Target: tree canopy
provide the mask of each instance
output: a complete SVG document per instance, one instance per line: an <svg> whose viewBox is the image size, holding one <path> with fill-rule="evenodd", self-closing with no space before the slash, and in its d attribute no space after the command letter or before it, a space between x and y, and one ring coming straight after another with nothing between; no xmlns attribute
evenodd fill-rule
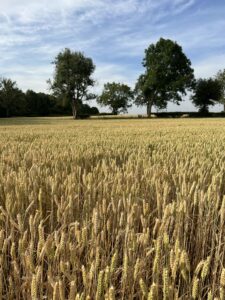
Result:
<svg viewBox="0 0 225 300"><path fill-rule="evenodd" d="M53 110L56 103L56 98L53 96L43 93L37 93L31 90L28 90L25 94L27 115L31 115L46 116L50 114Z"/></svg>
<svg viewBox="0 0 225 300"><path fill-rule="evenodd" d="M139 78L135 88L136 98L135 103L138 105L147 105L147 113L149 117L151 114L152 106L155 106L159 108L163 108L167 106L168 101L172 101L178 104L182 101L182 96L185 95L188 90L192 90L195 82L194 77L194 72L191 66L191 62L183 52L182 47L172 40L162 38L155 44L151 44L145 51L145 56L143 60L143 65L146 71Z"/></svg>
<svg viewBox="0 0 225 300"><path fill-rule="evenodd" d="M25 116L37 116L60 115L71 115L71 106L69 102L60 97L56 97L42 92L36 92L32 90L28 90L24 93L23 91L18 88L16 82L10 79L6 78L2 78L0 81L0 117ZM88 115L94 115L100 113L96 107L91 107L87 104L83 104L82 102L79 102L79 117L84 117Z"/></svg>
<svg viewBox="0 0 225 300"><path fill-rule="evenodd" d="M199 112L203 113L207 113L209 110L209 106L214 106L221 99L222 95L222 91L220 82L216 79L208 78L210 79L201 79L197 80L196 86L194 92L194 96L193 94L192 100L195 106L199 108Z"/></svg>
<svg viewBox="0 0 225 300"><path fill-rule="evenodd" d="M2 78L0 81L0 110L4 113L6 117L9 117L16 114L16 112L17 114L19 109L24 111L25 107L25 103L23 95L23 93L17 86L16 82L6 78Z"/></svg>
<svg viewBox="0 0 225 300"><path fill-rule="evenodd" d="M51 84L51 88L54 92L55 95L65 97L69 99L71 103L74 120L76 118L78 113L79 103L83 101L84 97L88 100L94 97L94 95L88 93L88 88L94 86L94 81L91 77L95 69L95 66L91 58L85 57L83 53L79 52L74 52L69 49L65 49L64 51L59 53L55 59L54 63L55 67L55 72L53 80Z"/></svg>
<svg viewBox="0 0 225 300"><path fill-rule="evenodd" d="M220 101L220 103L224 105L224 113L225 111L225 69L223 70L221 70L217 73L216 78L219 82L221 86L221 97L219 101Z"/></svg>
<svg viewBox="0 0 225 300"><path fill-rule="evenodd" d="M97 102L101 105L104 106L108 106L114 115L116 115L121 112L127 112L127 109L131 106L131 102L133 99L133 92L129 86L125 84L112 82L114 83L108 83L104 85L103 91L101 95L97 98Z"/></svg>
<svg viewBox="0 0 225 300"><path fill-rule="evenodd" d="M169 39L165 39L161 38L158 42L149 46L145 51L145 55L142 63L145 71L139 77L133 91L128 85L117 82L109 82L104 85L102 93L98 96L90 92L95 83L92 77L95 70L95 66L92 59L86 56L81 52L73 51L67 48L58 53L54 61L54 73L52 83L49 79L50 89L54 92L50 94L42 92L37 92L30 90L24 92L18 88L16 82L8 78L4 78L0 79L0 117L23 116L70 115L72 107L72 113L74 118L81 117L86 117L89 115L99 114L98 108L90 106L83 101L95 99L99 105L106 106L110 109L112 114L125 113L134 104L147 107L147 115L151 116L152 107L154 106L159 109L166 108L169 101L179 104L188 91L195 92L191 96L191 100L201 113L208 112L209 107L217 103L223 103L225 112L225 70L220 70L214 78L195 80L191 62L184 53L181 46Z"/></svg>

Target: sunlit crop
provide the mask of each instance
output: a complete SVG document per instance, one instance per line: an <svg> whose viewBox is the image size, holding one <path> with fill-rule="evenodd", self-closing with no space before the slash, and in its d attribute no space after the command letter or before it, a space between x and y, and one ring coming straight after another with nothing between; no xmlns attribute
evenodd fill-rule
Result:
<svg viewBox="0 0 225 300"><path fill-rule="evenodd" d="M167 120L86 120L74 121L67 118L13 119L9 121L0 120L0 299L67 299L71 300L86 299L141 299L145 300L198 299L225 299L225 120Z"/></svg>

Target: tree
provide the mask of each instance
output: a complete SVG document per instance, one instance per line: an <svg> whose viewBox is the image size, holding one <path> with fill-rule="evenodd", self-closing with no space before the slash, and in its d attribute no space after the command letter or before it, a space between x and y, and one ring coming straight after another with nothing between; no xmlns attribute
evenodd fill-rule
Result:
<svg viewBox="0 0 225 300"><path fill-rule="evenodd" d="M80 52L73 52L69 49L65 49L64 51L59 53L55 59L54 63L55 65L55 72L53 82L52 84L49 80L52 89L55 95L64 97L68 98L71 102L73 117L75 120L77 117L78 108L80 101L81 103L85 97L87 101L95 96L88 93L88 88L94 85L94 81L91 77L95 69L92 59L86 57Z"/></svg>
<svg viewBox="0 0 225 300"><path fill-rule="evenodd" d="M97 107L91 107L87 104L82 104L79 108L80 114L81 116L90 115L98 115L99 113L99 111Z"/></svg>
<svg viewBox="0 0 225 300"><path fill-rule="evenodd" d="M151 44L145 51L145 56L143 60L143 65L145 68L145 73L140 76L137 82L135 89L136 98L135 102L138 106L147 105L147 115L150 117L153 105L159 108L166 108L168 101L172 101L178 104L182 101L182 95L186 95L187 91L193 89L195 81L194 78L194 72L191 67L191 63L190 61L183 52L182 47L175 42L168 39L161 38L156 44Z"/></svg>
<svg viewBox="0 0 225 300"><path fill-rule="evenodd" d="M104 106L108 106L114 115L116 115L121 112L127 112L127 108L131 107L130 103L133 99L134 97L133 92L130 87L125 84L118 83L112 82L114 83L106 83L103 90L102 94L97 98L97 102L101 105Z"/></svg>
<svg viewBox="0 0 225 300"><path fill-rule="evenodd" d="M225 69L223 70L221 70L217 73L216 78L219 82L221 86L221 98L219 100L220 103L224 105L224 113L225 111Z"/></svg>
<svg viewBox="0 0 225 300"><path fill-rule="evenodd" d="M54 114L61 115L70 115L71 113L71 100L70 102L67 98L57 97L55 101L54 112ZM79 113L79 117L83 117L89 115L94 115L99 114L97 107L91 107L86 103L82 103L80 100L77 105L77 109Z"/></svg>
<svg viewBox="0 0 225 300"><path fill-rule="evenodd" d="M209 106L212 106L216 104L216 102L220 100L222 96L222 91L220 82L216 79L208 78L210 79L199 79L196 84L196 85L193 97L192 95L192 100L195 106L199 108L199 112L204 113L208 113L209 109Z"/></svg>
<svg viewBox="0 0 225 300"><path fill-rule="evenodd" d="M56 99L51 95L43 93L37 93L31 90L28 90L25 95L26 103L26 114L28 115L45 116L50 115L56 104Z"/></svg>
<svg viewBox="0 0 225 300"><path fill-rule="evenodd" d="M22 91L18 88L16 82L6 78L2 78L0 81L0 102L1 110L4 111L4 116L9 117L13 115L20 115L24 113L25 107L24 95Z"/></svg>

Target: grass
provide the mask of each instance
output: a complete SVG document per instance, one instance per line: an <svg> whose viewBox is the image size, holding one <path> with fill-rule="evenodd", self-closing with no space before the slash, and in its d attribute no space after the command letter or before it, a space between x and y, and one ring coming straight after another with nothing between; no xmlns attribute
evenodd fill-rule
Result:
<svg viewBox="0 0 225 300"><path fill-rule="evenodd" d="M152 299L156 300L185 299L224 299L225 287L225 172L224 166L225 140L225 119L210 119L98 120L82 120L74 121L69 117L63 118L28 118L0 119L0 299Z"/></svg>

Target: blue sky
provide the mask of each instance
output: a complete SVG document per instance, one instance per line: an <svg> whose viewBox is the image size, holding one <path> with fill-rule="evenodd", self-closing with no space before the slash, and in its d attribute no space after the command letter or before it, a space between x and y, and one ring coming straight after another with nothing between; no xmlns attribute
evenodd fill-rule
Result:
<svg viewBox="0 0 225 300"><path fill-rule="evenodd" d="M207 77L214 76L218 70L225 68L225 0L219 0L103 0L1 0L0 5L0 76L10 77L17 82L19 87L25 91L30 88L36 91L47 91L48 86L46 80L52 77L54 69L51 63L58 52L66 47L84 52L88 56L92 57L96 66L94 77L98 81L94 91L100 92L104 83L110 81L123 82L133 86L136 80L143 70L141 64L145 49L150 43L154 43L161 37L173 39L181 45L184 51L191 60L194 68L196 77ZM186 100L179 106L170 103L167 110L195 110L190 101ZM134 107L128 112L133 113L140 113L145 112L145 108L138 108ZM221 110L223 106L217 106L213 110Z"/></svg>

